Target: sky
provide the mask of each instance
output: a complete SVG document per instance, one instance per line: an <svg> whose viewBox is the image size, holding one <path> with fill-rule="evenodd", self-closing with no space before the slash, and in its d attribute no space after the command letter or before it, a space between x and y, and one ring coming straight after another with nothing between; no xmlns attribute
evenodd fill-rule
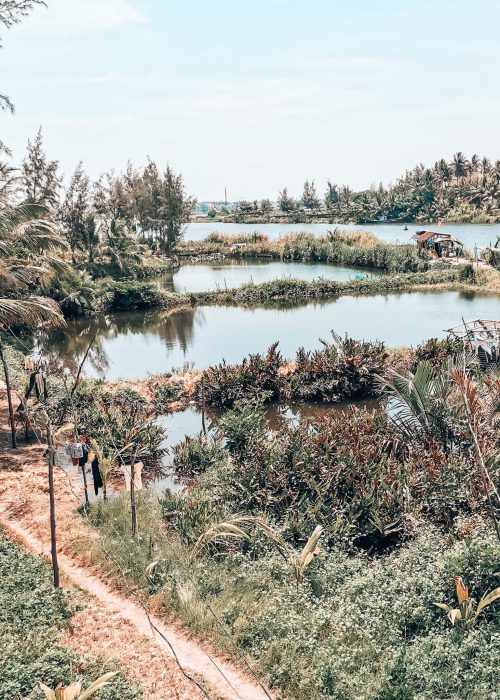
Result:
<svg viewBox="0 0 500 700"><path fill-rule="evenodd" d="M16 107L16 114L0 113L0 140L10 146L16 160L22 158L28 141L41 125L49 157L59 160L64 173L71 173L80 159L91 176L113 169L120 172L129 160L140 166L150 157L163 167L168 163L183 174L187 190L201 201L223 199L226 186L229 200L275 197L283 186L298 195L306 178L313 179L322 194L328 179L358 189L392 181L419 162L430 164L459 150L500 159L499 127L500 123L500 3L496 0L272 0L47 0L48 8L37 8L27 20L2 34L3 47L0 52L0 92L9 95Z"/></svg>

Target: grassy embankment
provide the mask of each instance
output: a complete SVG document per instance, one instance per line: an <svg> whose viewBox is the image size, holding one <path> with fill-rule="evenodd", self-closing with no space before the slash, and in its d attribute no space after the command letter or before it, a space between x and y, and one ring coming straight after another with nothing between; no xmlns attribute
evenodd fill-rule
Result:
<svg viewBox="0 0 500 700"><path fill-rule="evenodd" d="M490 268L475 270L470 264L460 267L445 267L424 272L415 272L384 275L380 277L367 279L355 279L343 282L326 279L320 279L309 281L293 279L283 279L257 284L249 283L233 289L220 289L215 291L183 293L169 292L147 282L114 282L113 287L113 297L109 304L108 311L143 310L154 308L173 309L201 305L258 305L278 303L298 303L331 298L343 295L372 294L420 291L463 291L493 293L500 293L500 273Z"/></svg>
<svg viewBox="0 0 500 700"><path fill-rule="evenodd" d="M392 272L421 271L428 269L428 260L418 255L415 244L392 244L382 242L371 233L362 231L348 232L335 230L319 237L307 232L287 234L276 241L261 233L234 235L212 234L202 241L187 241L178 243L175 251L180 257L217 256L240 258L267 258L291 261L325 262L335 264L376 268Z"/></svg>
<svg viewBox="0 0 500 700"><path fill-rule="evenodd" d="M41 700L43 696L38 684L42 682L54 689L59 682L66 685L77 680L82 680L84 689L103 674L112 671L119 671L110 684L99 692L99 700L135 700L143 697L141 689L125 680L117 663L104 657L97 648L94 659L85 659L60 642L60 638L71 627L71 620L76 611L86 604L82 594L52 587L51 572L48 564L39 557L26 553L23 549L7 540L4 534L0 529L0 697L6 700L17 700L26 699Z"/></svg>

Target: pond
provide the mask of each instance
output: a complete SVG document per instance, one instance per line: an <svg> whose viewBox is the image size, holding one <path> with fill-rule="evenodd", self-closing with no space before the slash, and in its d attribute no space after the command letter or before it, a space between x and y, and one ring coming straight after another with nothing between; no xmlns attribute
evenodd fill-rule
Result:
<svg viewBox="0 0 500 700"><path fill-rule="evenodd" d="M162 447L168 450L163 462L164 472L161 477L152 479L148 484L157 494L168 488L178 493L184 489L186 483L176 476L172 467L173 456L170 448L189 437L198 436L202 430L202 420L201 411L194 406L185 410L162 415L158 419L158 423L164 428L166 435ZM332 416L345 414L349 407L354 405L372 410L380 408L380 404L376 399L352 402L338 403L310 404L293 402L288 404L271 404L265 407L265 417L271 430L276 430L283 426L286 421L296 421L299 417L325 419ZM206 424L207 430L215 428L217 424L219 413L209 412L206 417Z"/></svg>
<svg viewBox="0 0 500 700"><path fill-rule="evenodd" d="M385 223L371 224L359 224L353 225L343 224L246 224L207 222L189 224L186 228L184 240L202 240L212 232L217 231L224 234L251 233L258 231L266 234L272 239L278 239L287 233L305 231L319 235L323 234L338 227L344 230L361 230L373 232L380 240L393 243L405 243L412 242L411 237L417 230L437 230L455 235L464 245L467 250L474 253L474 247L494 244L500 232L500 224L433 224L427 223L407 224L408 230L404 230L404 224L389 224Z"/></svg>
<svg viewBox="0 0 500 700"><path fill-rule="evenodd" d="M279 341L279 348L285 358L292 358L300 346L310 350L320 347L320 338L328 338L331 330L357 339L382 340L390 347L415 345L432 337L445 337L445 330L464 320L498 318L500 296L450 291L345 296L303 305L280 304L269 308L255 308L204 306L167 313L161 311L126 313L69 322L67 328L40 339L39 347L43 352L56 354L61 362L74 370L81 359L93 334L97 334L85 368L86 375L113 380L119 378L137 379L183 366L187 363L200 369L225 360L229 363L240 362L248 353L264 352L274 341Z"/></svg>
<svg viewBox="0 0 500 700"><path fill-rule="evenodd" d="M183 264L178 271L165 274L151 280L166 289L180 293L210 291L218 289L239 287L243 284L252 282L256 284L282 278L290 278L308 280L323 278L339 281L346 281L367 274L371 276L381 275L381 271L373 268L353 268L330 264L322 263L240 260L228 260L223 263L219 262L188 264Z"/></svg>

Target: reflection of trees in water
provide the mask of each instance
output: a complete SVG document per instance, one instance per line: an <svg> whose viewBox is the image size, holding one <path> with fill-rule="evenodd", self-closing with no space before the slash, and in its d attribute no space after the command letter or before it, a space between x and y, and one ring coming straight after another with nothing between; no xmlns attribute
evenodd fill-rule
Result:
<svg viewBox="0 0 500 700"><path fill-rule="evenodd" d="M193 342L196 315L196 326L205 324L205 318L202 310L188 309L183 311L168 312L128 313L79 319L68 323L66 328L38 336L37 344L40 350L63 366L67 366L75 373L91 339L96 334L95 340L89 353L87 361L98 374L105 375L110 365L110 359L105 349L105 343L121 336L154 334L163 340L167 347L179 346L185 354Z"/></svg>
<svg viewBox="0 0 500 700"><path fill-rule="evenodd" d="M103 340L110 335L106 317L92 317L69 322L65 328L56 330L49 334L43 333L38 336L38 345L41 351L62 366L69 367L75 374L92 338L96 333L96 337L89 352L87 361L97 373L104 374L109 367L109 361L103 346Z"/></svg>

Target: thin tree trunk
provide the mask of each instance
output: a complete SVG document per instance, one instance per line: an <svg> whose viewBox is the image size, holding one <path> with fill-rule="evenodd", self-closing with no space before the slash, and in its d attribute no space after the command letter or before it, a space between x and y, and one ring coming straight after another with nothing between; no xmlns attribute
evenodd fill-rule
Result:
<svg viewBox="0 0 500 700"><path fill-rule="evenodd" d="M0 357L3 367L6 385L6 389L8 405L10 429L11 429L11 444L13 449L17 448L16 432L15 427L14 411L12 401L11 387L8 366L4 356L2 342L0 337Z"/></svg>
<svg viewBox="0 0 500 700"><path fill-rule="evenodd" d="M50 512L50 524L51 546L51 556L53 575L53 584L56 589L60 586L59 574L59 570L57 554L56 520L55 515L54 480L54 473L55 449L53 444L51 424L49 420L47 424L48 464L49 498Z"/></svg>

